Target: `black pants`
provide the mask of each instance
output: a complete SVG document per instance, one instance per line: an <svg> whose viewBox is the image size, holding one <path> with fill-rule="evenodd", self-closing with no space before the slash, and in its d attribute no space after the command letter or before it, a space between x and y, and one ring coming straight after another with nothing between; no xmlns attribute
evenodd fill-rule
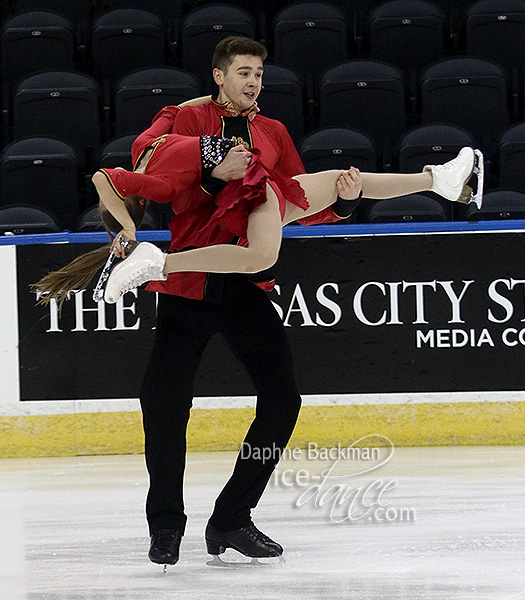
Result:
<svg viewBox="0 0 525 600"><path fill-rule="evenodd" d="M156 338L141 390L141 402L145 435L146 462L150 477L150 486L146 506L146 513L150 532L163 528L173 528L184 532L186 520L182 491L186 448L186 429L192 402L194 378L204 350L211 336L218 333L224 338L249 375L257 391L256 414L244 441L249 452L239 455L232 475L217 499L210 521L219 530L226 531L243 527L251 522L250 511L257 504L278 461L279 453L273 451L271 460L261 460L265 448L284 449L296 423L301 401L297 388L289 345L282 322L265 292L239 274L226 275L221 301L217 304L163 294L159 295Z"/></svg>

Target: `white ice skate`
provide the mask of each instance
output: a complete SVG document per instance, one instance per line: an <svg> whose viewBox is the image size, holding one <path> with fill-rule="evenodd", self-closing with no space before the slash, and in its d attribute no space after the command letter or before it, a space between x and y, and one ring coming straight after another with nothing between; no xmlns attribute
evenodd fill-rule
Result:
<svg viewBox="0 0 525 600"><path fill-rule="evenodd" d="M483 154L479 150L468 147L463 147L456 158L442 165L426 165L422 171L432 173L433 177L432 191L449 200L467 204L474 202L480 210L482 205L484 167ZM467 184L475 183L475 189ZM477 181L470 181L472 179Z"/></svg>
<svg viewBox="0 0 525 600"><path fill-rule="evenodd" d="M163 272L164 267L167 255L154 245L147 242L141 242L136 245L135 249L120 263L113 268L108 277L104 292L104 298L107 303L111 304L116 303L119 298L126 292L135 288L148 281L163 281L168 278Z"/></svg>
<svg viewBox="0 0 525 600"><path fill-rule="evenodd" d="M93 292L93 301L98 302L104 298L104 290L106 282L107 281L112 270L121 259L118 259L115 254L111 252L102 270ZM123 234L121 234L118 240L122 248L129 254L137 243L133 240L125 240Z"/></svg>

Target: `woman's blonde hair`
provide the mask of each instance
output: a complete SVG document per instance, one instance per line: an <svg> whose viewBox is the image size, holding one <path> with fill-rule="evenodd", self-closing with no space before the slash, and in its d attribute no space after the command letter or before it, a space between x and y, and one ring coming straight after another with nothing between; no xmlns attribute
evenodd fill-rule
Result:
<svg viewBox="0 0 525 600"><path fill-rule="evenodd" d="M121 225L108 210L99 205L99 213L101 221L110 238L110 243L79 256L63 268L49 273L43 277L36 283L30 286L33 292L41 293L37 303L47 304L54 298L60 309L72 290L85 289L90 283L97 273L105 264L109 256L110 247L116 233L122 229ZM146 210L148 202L139 196L127 196L124 201L127 209L137 229L141 226Z"/></svg>

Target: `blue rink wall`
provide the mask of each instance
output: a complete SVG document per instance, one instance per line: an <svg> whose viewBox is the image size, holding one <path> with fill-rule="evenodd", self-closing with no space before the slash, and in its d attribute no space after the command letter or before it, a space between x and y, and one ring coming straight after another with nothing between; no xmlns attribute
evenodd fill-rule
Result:
<svg viewBox="0 0 525 600"><path fill-rule="evenodd" d="M281 256L276 268L276 289L269 295L286 327L294 354L298 381L304 405L290 447L349 445L368 435L371 445L387 437L396 446L524 444L525 272L523 257L525 221L285 227ZM143 451L141 419L137 397L143 371L154 338L156 296L141 289L129 293L114 306L91 301L92 289L76 291L60 313L55 305L38 306L28 285L53 268L58 268L76 256L107 240L104 234L63 233L38 236L7 236L0 239L0 382L0 457L136 453ZM191 450L237 450L254 415L255 391L226 346L215 338L207 349L197 379L187 442ZM169 232L143 232L141 238L165 244Z"/></svg>

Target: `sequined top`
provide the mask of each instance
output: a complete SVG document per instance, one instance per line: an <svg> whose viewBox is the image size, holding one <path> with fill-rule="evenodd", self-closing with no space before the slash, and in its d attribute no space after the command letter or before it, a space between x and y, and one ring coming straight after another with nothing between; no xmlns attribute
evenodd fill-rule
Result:
<svg viewBox="0 0 525 600"><path fill-rule="evenodd" d="M229 150L235 146L235 142L233 140L222 137L205 135L200 137L200 145L202 161L202 166L203 170L215 167L222 162Z"/></svg>

